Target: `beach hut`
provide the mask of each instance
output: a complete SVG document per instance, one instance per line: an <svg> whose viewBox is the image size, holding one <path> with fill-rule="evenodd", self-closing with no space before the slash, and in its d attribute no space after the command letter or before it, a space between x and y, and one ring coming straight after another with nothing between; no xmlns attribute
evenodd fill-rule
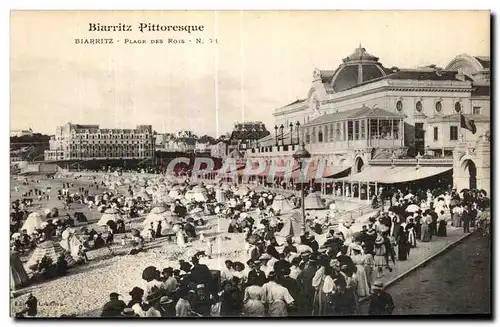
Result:
<svg viewBox="0 0 500 327"><path fill-rule="evenodd" d="M151 222L155 223L159 221L163 221L168 222L167 218L171 216L171 212L170 212L163 206L155 206L150 212L147 216L142 225L149 226Z"/></svg>
<svg viewBox="0 0 500 327"><path fill-rule="evenodd" d="M29 282L29 277L21 261L17 252L11 252L10 256L11 286L11 290L16 290L21 287L27 285Z"/></svg>
<svg viewBox="0 0 500 327"><path fill-rule="evenodd" d="M58 259L61 255L64 255L69 267L75 264L74 260L70 253L64 250L59 243L56 243L52 241L46 241L39 244L34 251L26 264L29 267L36 264L40 260L45 256L49 257L53 263L56 263Z"/></svg>
<svg viewBox="0 0 500 327"><path fill-rule="evenodd" d="M305 208L307 210L319 210L326 209L326 206L324 201L321 197L319 193L315 192L316 193L311 193L306 196L304 200Z"/></svg>
<svg viewBox="0 0 500 327"><path fill-rule="evenodd" d="M78 259L79 249L79 247L83 245L83 244L74 233L74 231L69 231L67 230L62 233L62 239L59 244L65 251L69 252L72 257L76 259Z"/></svg>
<svg viewBox="0 0 500 327"><path fill-rule="evenodd" d="M44 221L44 220L41 215L37 212L32 212L34 213L29 214L21 229L22 230L26 230L28 234L32 234L35 230L36 229L42 229L42 225Z"/></svg>
<svg viewBox="0 0 500 327"><path fill-rule="evenodd" d="M110 208L105 210L101 218L98 222L97 224L100 226L106 226L108 221L112 221L116 222L119 220L124 220L118 210L113 208Z"/></svg>
<svg viewBox="0 0 500 327"><path fill-rule="evenodd" d="M292 201L286 198L282 195L277 195L274 199L271 207L274 211L275 212L280 212L280 214L284 214L288 213L293 210L294 210L295 207Z"/></svg>

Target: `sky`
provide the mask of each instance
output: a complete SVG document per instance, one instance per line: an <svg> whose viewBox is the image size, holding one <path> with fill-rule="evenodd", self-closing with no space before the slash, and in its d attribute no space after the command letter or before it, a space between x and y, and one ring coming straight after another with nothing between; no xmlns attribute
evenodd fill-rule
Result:
<svg viewBox="0 0 500 327"><path fill-rule="evenodd" d="M432 64L444 67L457 55L463 53L479 56L490 56L490 12L472 11L240 11L106 11L12 11L11 16L11 129L32 129L36 132L54 134L56 126L67 123L98 124L103 128L133 128L139 124L150 124L158 133L191 130L200 135L206 134L217 136L231 131L235 122L248 121L263 121L270 131L274 127L273 110L306 96L311 86L314 68L333 70L361 44L370 53L379 57L385 67L412 68ZM204 32L139 32L137 26L140 22L167 25L204 25ZM133 32L88 32L90 22L104 25L131 24ZM74 40L80 38L114 38L114 44L77 45ZM125 44L125 39L146 40L147 44ZM167 43L169 39L184 40L184 44ZM151 44L156 39L162 39L164 44ZM201 38L204 44L196 44L196 38Z"/></svg>

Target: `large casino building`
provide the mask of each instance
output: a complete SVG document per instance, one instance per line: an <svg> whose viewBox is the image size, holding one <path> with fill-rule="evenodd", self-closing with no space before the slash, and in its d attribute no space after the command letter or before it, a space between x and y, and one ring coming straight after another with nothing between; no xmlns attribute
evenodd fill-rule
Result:
<svg viewBox="0 0 500 327"><path fill-rule="evenodd" d="M476 57L463 54L455 57L444 69L433 65L415 69L407 69L385 66L373 55L360 46L334 70L314 70L311 85L304 98L274 110L275 124L270 135L261 139L255 147L244 151L244 157L248 159L257 158L264 159L266 163L288 164L299 143L304 142L313 159L318 162L323 161L327 167L322 177L333 183L359 187L368 196L377 190L377 184L395 184L418 180L424 180L438 176L447 176L456 188L481 188L490 191L490 152L489 141L490 119L490 57ZM476 134L460 126L461 115L474 123L477 129Z"/></svg>

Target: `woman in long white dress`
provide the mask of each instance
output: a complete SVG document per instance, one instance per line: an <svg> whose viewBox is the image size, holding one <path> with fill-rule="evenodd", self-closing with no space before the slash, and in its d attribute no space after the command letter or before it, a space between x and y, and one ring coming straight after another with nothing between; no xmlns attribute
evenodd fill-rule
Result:
<svg viewBox="0 0 500 327"><path fill-rule="evenodd" d="M365 257L362 253L361 245L356 245L352 247L353 254L351 258L357 269L355 275L357 282L357 286L356 290L358 297L362 298L370 294L370 290L367 275L365 269Z"/></svg>

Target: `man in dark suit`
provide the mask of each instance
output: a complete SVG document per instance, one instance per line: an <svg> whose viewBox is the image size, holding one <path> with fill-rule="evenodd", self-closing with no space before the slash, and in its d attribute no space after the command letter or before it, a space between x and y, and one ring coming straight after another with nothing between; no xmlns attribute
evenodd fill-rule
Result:
<svg viewBox="0 0 500 327"><path fill-rule="evenodd" d="M109 301L104 305L102 310L101 317L114 317L121 316L121 313L126 306L126 304L121 300L119 300L119 294L114 292L109 295L110 301Z"/></svg>
<svg viewBox="0 0 500 327"><path fill-rule="evenodd" d="M254 285L263 286L267 281L266 275L265 275L264 271L261 270L261 264L260 260L256 260L255 259L253 268L248 274L248 284L249 286Z"/></svg>
<svg viewBox="0 0 500 327"><path fill-rule="evenodd" d="M395 307L394 302L392 296L383 290L384 284L379 281L375 281L372 287L373 293L374 293L370 299L369 311L369 315L391 315Z"/></svg>
<svg viewBox="0 0 500 327"><path fill-rule="evenodd" d="M298 298L296 302L298 307L298 311L300 315L305 316L312 316L312 308L315 291L314 287L312 285L312 281L315 275L317 270L317 266L315 260L309 260L305 262L303 270L298 274L297 281L300 286L299 294Z"/></svg>
<svg viewBox="0 0 500 327"><path fill-rule="evenodd" d="M214 292L214 286L212 282L212 274L209 269L207 265L199 263L199 258L196 256L194 256L191 261L193 264L193 266L190 273L190 280L197 284L206 284L208 287L210 292Z"/></svg>

